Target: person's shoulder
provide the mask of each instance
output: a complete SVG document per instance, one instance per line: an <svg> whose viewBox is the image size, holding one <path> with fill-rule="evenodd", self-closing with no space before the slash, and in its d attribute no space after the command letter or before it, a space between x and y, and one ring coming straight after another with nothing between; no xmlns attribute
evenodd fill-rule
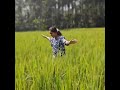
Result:
<svg viewBox="0 0 120 90"><path fill-rule="evenodd" d="M55 38L50 37L50 41L51 41Z"/></svg>
<svg viewBox="0 0 120 90"><path fill-rule="evenodd" d="M60 39L65 39L65 37L64 36L60 36Z"/></svg>

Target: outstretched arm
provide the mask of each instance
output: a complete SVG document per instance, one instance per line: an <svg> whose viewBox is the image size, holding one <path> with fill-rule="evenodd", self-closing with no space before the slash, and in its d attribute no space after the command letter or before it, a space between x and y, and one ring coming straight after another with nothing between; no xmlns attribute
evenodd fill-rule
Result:
<svg viewBox="0 0 120 90"><path fill-rule="evenodd" d="M68 41L66 39L65 44L67 47L68 45L77 43L77 40L75 39Z"/></svg>
<svg viewBox="0 0 120 90"><path fill-rule="evenodd" d="M46 36L42 34L42 38L43 37L47 39L50 40L50 37Z"/></svg>

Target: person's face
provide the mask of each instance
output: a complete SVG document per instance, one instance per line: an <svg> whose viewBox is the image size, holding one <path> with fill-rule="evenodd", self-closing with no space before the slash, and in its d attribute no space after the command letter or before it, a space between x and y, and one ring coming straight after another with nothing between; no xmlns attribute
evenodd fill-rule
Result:
<svg viewBox="0 0 120 90"><path fill-rule="evenodd" d="M52 37L56 37L57 36L57 32L51 32L50 30L50 33Z"/></svg>

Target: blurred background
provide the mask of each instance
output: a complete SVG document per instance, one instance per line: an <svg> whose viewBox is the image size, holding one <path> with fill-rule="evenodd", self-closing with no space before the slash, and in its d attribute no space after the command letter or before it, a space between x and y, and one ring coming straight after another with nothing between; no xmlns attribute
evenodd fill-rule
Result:
<svg viewBox="0 0 120 90"><path fill-rule="evenodd" d="M55 26L59 28L60 29L77 28L83 28L100 27L105 27L105 0L15 0L15 31L29 31L42 30L46 30L51 26Z"/></svg>

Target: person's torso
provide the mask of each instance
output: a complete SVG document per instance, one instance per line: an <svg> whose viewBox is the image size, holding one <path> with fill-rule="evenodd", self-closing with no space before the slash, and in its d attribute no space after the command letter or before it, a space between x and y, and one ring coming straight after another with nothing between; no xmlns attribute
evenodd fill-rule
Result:
<svg viewBox="0 0 120 90"><path fill-rule="evenodd" d="M63 36L59 36L57 39L53 38L51 40L51 45L53 49L53 53L55 53L55 54L59 52L60 50L62 55L63 51L65 54L65 46L62 40L65 38Z"/></svg>

